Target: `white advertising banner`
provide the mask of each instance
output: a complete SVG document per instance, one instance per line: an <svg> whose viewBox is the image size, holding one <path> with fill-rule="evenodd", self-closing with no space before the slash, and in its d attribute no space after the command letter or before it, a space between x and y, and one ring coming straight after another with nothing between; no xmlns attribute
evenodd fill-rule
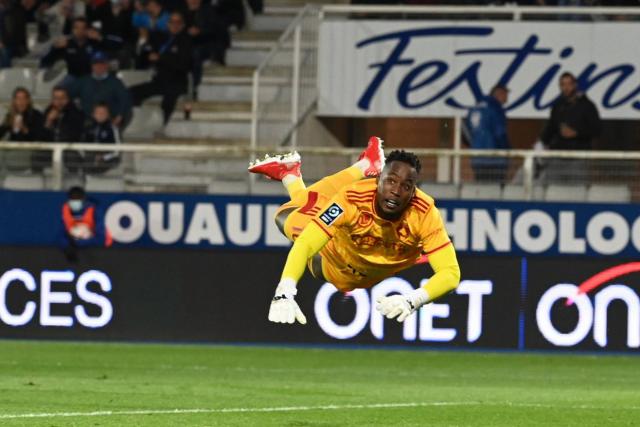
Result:
<svg viewBox="0 0 640 427"><path fill-rule="evenodd" d="M461 114L499 83L507 85L510 90L507 112L509 117L530 118L548 118L550 107L559 94L558 79L563 72L571 72L577 76L580 87L596 105L602 117L612 119L636 119L640 117L640 27L637 23L511 22L384 21L356 20L348 21L324 22L321 27L319 50L319 114L327 116L382 117L448 117Z"/></svg>

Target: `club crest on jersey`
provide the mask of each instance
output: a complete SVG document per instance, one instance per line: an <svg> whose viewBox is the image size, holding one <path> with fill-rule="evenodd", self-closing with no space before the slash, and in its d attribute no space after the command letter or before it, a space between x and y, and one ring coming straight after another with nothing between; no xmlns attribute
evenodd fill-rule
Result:
<svg viewBox="0 0 640 427"><path fill-rule="evenodd" d="M371 214L365 211L360 214L360 215L358 219L358 225L362 227L366 227L372 223L373 222L373 218Z"/></svg>
<svg viewBox="0 0 640 427"><path fill-rule="evenodd" d="M326 209L320 216L321 221L328 226L334 223L336 219L340 217L345 211L336 203L334 203Z"/></svg>

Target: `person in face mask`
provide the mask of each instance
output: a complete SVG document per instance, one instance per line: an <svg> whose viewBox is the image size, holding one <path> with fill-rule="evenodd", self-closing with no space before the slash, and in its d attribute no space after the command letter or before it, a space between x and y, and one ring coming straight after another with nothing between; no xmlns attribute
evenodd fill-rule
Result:
<svg viewBox="0 0 640 427"><path fill-rule="evenodd" d="M107 104L112 115L112 124L117 127L122 131L130 121L132 116L132 103L130 93L124 84L115 74L110 72L109 59L104 52L98 51L92 55L91 74L81 78L71 91L72 98L79 100L81 108L87 116L91 116L95 105L101 103Z"/></svg>
<svg viewBox="0 0 640 427"><path fill-rule="evenodd" d="M68 196L67 200L62 207L62 220L64 228L64 251L69 261L73 261L77 260L77 250L82 247L99 246L110 247L113 241L110 234L106 228L101 213L98 209L95 203L87 199L85 191L82 187L72 187L68 192Z"/></svg>

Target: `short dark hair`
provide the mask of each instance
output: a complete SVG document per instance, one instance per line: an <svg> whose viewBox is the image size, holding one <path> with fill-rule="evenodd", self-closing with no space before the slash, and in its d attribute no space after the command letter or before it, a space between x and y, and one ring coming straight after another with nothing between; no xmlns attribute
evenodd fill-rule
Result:
<svg viewBox="0 0 640 427"><path fill-rule="evenodd" d="M72 24L74 24L78 22L83 22L88 28L89 23L87 18L83 16L79 16L81 17L75 17L72 22Z"/></svg>
<svg viewBox="0 0 640 427"><path fill-rule="evenodd" d="M70 98L69 91L67 88L67 87L61 85L57 85L53 87L52 92L64 92L68 98L69 96Z"/></svg>
<svg viewBox="0 0 640 427"><path fill-rule="evenodd" d="M413 167L419 175L421 169L421 163L419 159L415 154L411 152L407 152L403 150L393 150L386 158L386 163L388 164L394 161L399 161L407 164Z"/></svg>
<svg viewBox="0 0 640 427"><path fill-rule="evenodd" d="M68 198L71 199L84 199L86 196L85 189L79 186L75 186L70 188L67 194Z"/></svg>
<svg viewBox="0 0 640 427"><path fill-rule="evenodd" d="M503 84L497 84L491 89L490 94L490 95L494 95L496 91L501 90L508 92L509 92L509 89Z"/></svg>
<svg viewBox="0 0 640 427"><path fill-rule="evenodd" d="M560 75L560 80L567 77L573 79L571 80L575 82L577 80L574 74L570 72L565 72Z"/></svg>
<svg viewBox="0 0 640 427"><path fill-rule="evenodd" d="M93 110L95 110L97 108L106 108L108 111L110 115L111 113L110 108L108 104L108 103L100 101L101 102L96 102L93 106Z"/></svg>

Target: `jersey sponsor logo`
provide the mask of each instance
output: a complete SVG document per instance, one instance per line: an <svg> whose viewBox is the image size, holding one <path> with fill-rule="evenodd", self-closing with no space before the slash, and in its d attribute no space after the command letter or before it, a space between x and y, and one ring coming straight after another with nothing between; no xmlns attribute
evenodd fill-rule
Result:
<svg viewBox="0 0 640 427"><path fill-rule="evenodd" d="M338 217L339 218L345 211L336 203L334 203L326 209L320 216L321 221L328 226L332 225Z"/></svg>

